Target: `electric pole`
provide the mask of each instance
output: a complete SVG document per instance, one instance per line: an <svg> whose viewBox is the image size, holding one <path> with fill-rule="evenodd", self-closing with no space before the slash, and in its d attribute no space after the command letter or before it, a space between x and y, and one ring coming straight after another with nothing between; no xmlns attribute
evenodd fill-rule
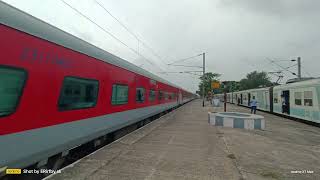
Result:
<svg viewBox="0 0 320 180"><path fill-rule="evenodd" d="M302 77L301 76L301 57L299 57L297 58L298 68L298 78L300 81Z"/></svg>
<svg viewBox="0 0 320 180"><path fill-rule="evenodd" d="M203 92L203 106L204 108L205 100L205 53L201 54L203 55L203 86L202 84L203 88L202 86Z"/></svg>
<svg viewBox="0 0 320 180"><path fill-rule="evenodd" d="M205 53L201 53L203 54L199 54L195 56L193 56L186 58L181 59L168 64L166 65L177 66L188 67L201 68L204 70L200 71L192 71L176 72L160 72L163 73L187 73L192 74L189 72L203 72L203 76L201 77L203 77L202 81L203 80L202 88L203 94L202 92L203 100L202 106L204 107L205 101ZM182 62L193 58L201 56L202 55L203 57L203 66L192 66L184 65L178 64L180 65L173 65L178 62ZM192 75L196 75L198 74L194 74ZM200 91L201 93L201 89L200 87Z"/></svg>

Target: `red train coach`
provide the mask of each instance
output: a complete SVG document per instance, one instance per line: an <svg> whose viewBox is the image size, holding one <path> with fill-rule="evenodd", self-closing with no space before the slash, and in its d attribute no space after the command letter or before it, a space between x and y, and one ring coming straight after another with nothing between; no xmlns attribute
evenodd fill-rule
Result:
<svg viewBox="0 0 320 180"><path fill-rule="evenodd" d="M0 172L8 168L22 168L34 164L46 162L48 158L59 153L67 151L75 147L116 130L184 103L192 99L193 95L170 83L146 71L115 56L31 16L3 2L0 2L0 35L1 39L0 76Z"/></svg>

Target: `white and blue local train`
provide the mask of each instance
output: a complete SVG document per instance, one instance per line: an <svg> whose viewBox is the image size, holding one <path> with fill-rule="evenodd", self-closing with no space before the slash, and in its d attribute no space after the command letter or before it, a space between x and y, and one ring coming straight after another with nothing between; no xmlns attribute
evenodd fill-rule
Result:
<svg viewBox="0 0 320 180"><path fill-rule="evenodd" d="M253 89L235 92L227 93L227 102L236 104L248 107L251 99L254 95L258 103L257 109L296 118L320 124L320 106L319 108L320 100L320 78L309 80L287 84L266 88ZM218 96L223 97L220 93Z"/></svg>

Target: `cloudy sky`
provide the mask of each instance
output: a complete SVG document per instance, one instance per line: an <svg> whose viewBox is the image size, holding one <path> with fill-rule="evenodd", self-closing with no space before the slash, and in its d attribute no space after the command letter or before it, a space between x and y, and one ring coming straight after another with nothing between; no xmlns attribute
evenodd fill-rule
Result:
<svg viewBox="0 0 320 180"><path fill-rule="evenodd" d="M159 72L199 71L200 69L183 67L169 66L167 64L174 61L206 52L206 71L222 74L220 80L240 80L249 72L256 70L269 72L281 70L279 66L270 62L270 60L289 60L302 56L302 75L319 77L320 57L320 19L320 0L181 0L177 1L167 0L75 0L44 0L3 0L6 2L57 27L156 74L193 92L197 90L199 81L196 75L177 73L170 73L164 74ZM197 66L202 66L202 56L181 63L182 65ZM284 72L284 81L294 77L289 71L296 72L297 68L295 66ZM294 65L294 62L286 61L278 61L280 66L287 67ZM130 30L129 32L107 12L108 11ZM91 22L78 13L79 11L97 24ZM276 77L270 74L271 78L275 81ZM104 31L111 33L117 40ZM122 44L118 40L126 44L126 46ZM96 24L104 29L99 28Z"/></svg>

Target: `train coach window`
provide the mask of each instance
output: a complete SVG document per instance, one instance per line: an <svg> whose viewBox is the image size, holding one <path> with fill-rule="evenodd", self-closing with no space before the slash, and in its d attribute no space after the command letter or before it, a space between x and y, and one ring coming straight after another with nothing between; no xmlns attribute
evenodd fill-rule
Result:
<svg viewBox="0 0 320 180"><path fill-rule="evenodd" d="M115 105L119 105L128 103L128 89L129 89L127 85L114 84L112 87L112 104Z"/></svg>
<svg viewBox="0 0 320 180"><path fill-rule="evenodd" d="M14 68L0 67L0 117L2 116L6 116L11 114L15 111L19 101L19 99L22 93L23 87L24 86L27 74L24 70L16 69Z"/></svg>
<svg viewBox="0 0 320 180"><path fill-rule="evenodd" d="M58 106L59 110L71 110L87 108L93 107L96 105L97 101L99 85L99 81L97 80L87 79L72 77L66 77L63 82L63 86L60 95Z"/></svg>
<svg viewBox="0 0 320 180"><path fill-rule="evenodd" d="M149 93L149 101L152 101L150 102L155 101L156 97L156 93L155 90L150 90Z"/></svg>
<svg viewBox="0 0 320 180"><path fill-rule="evenodd" d="M136 88L136 102L142 103L143 101L144 103L145 95L145 89L143 88Z"/></svg>
<svg viewBox="0 0 320 180"><path fill-rule="evenodd" d="M295 101L295 105L302 105L302 93L300 92L296 92L294 93Z"/></svg>
<svg viewBox="0 0 320 180"><path fill-rule="evenodd" d="M313 106L313 95L312 91L305 91L304 94L304 105L307 106Z"/></svg>
<svg viewBox="0 0 320 180"><path fill-rule="evenodd" d="M164 93L161 91L159 91L158 99L161 100L163 99Z"/></svg>
<svg viewBox="0 0 320 180"><path fill-rule="evenodd" d="M164 92L164 96L165 100L168 100L169 98L169 94L166 92Z"/></svg>

